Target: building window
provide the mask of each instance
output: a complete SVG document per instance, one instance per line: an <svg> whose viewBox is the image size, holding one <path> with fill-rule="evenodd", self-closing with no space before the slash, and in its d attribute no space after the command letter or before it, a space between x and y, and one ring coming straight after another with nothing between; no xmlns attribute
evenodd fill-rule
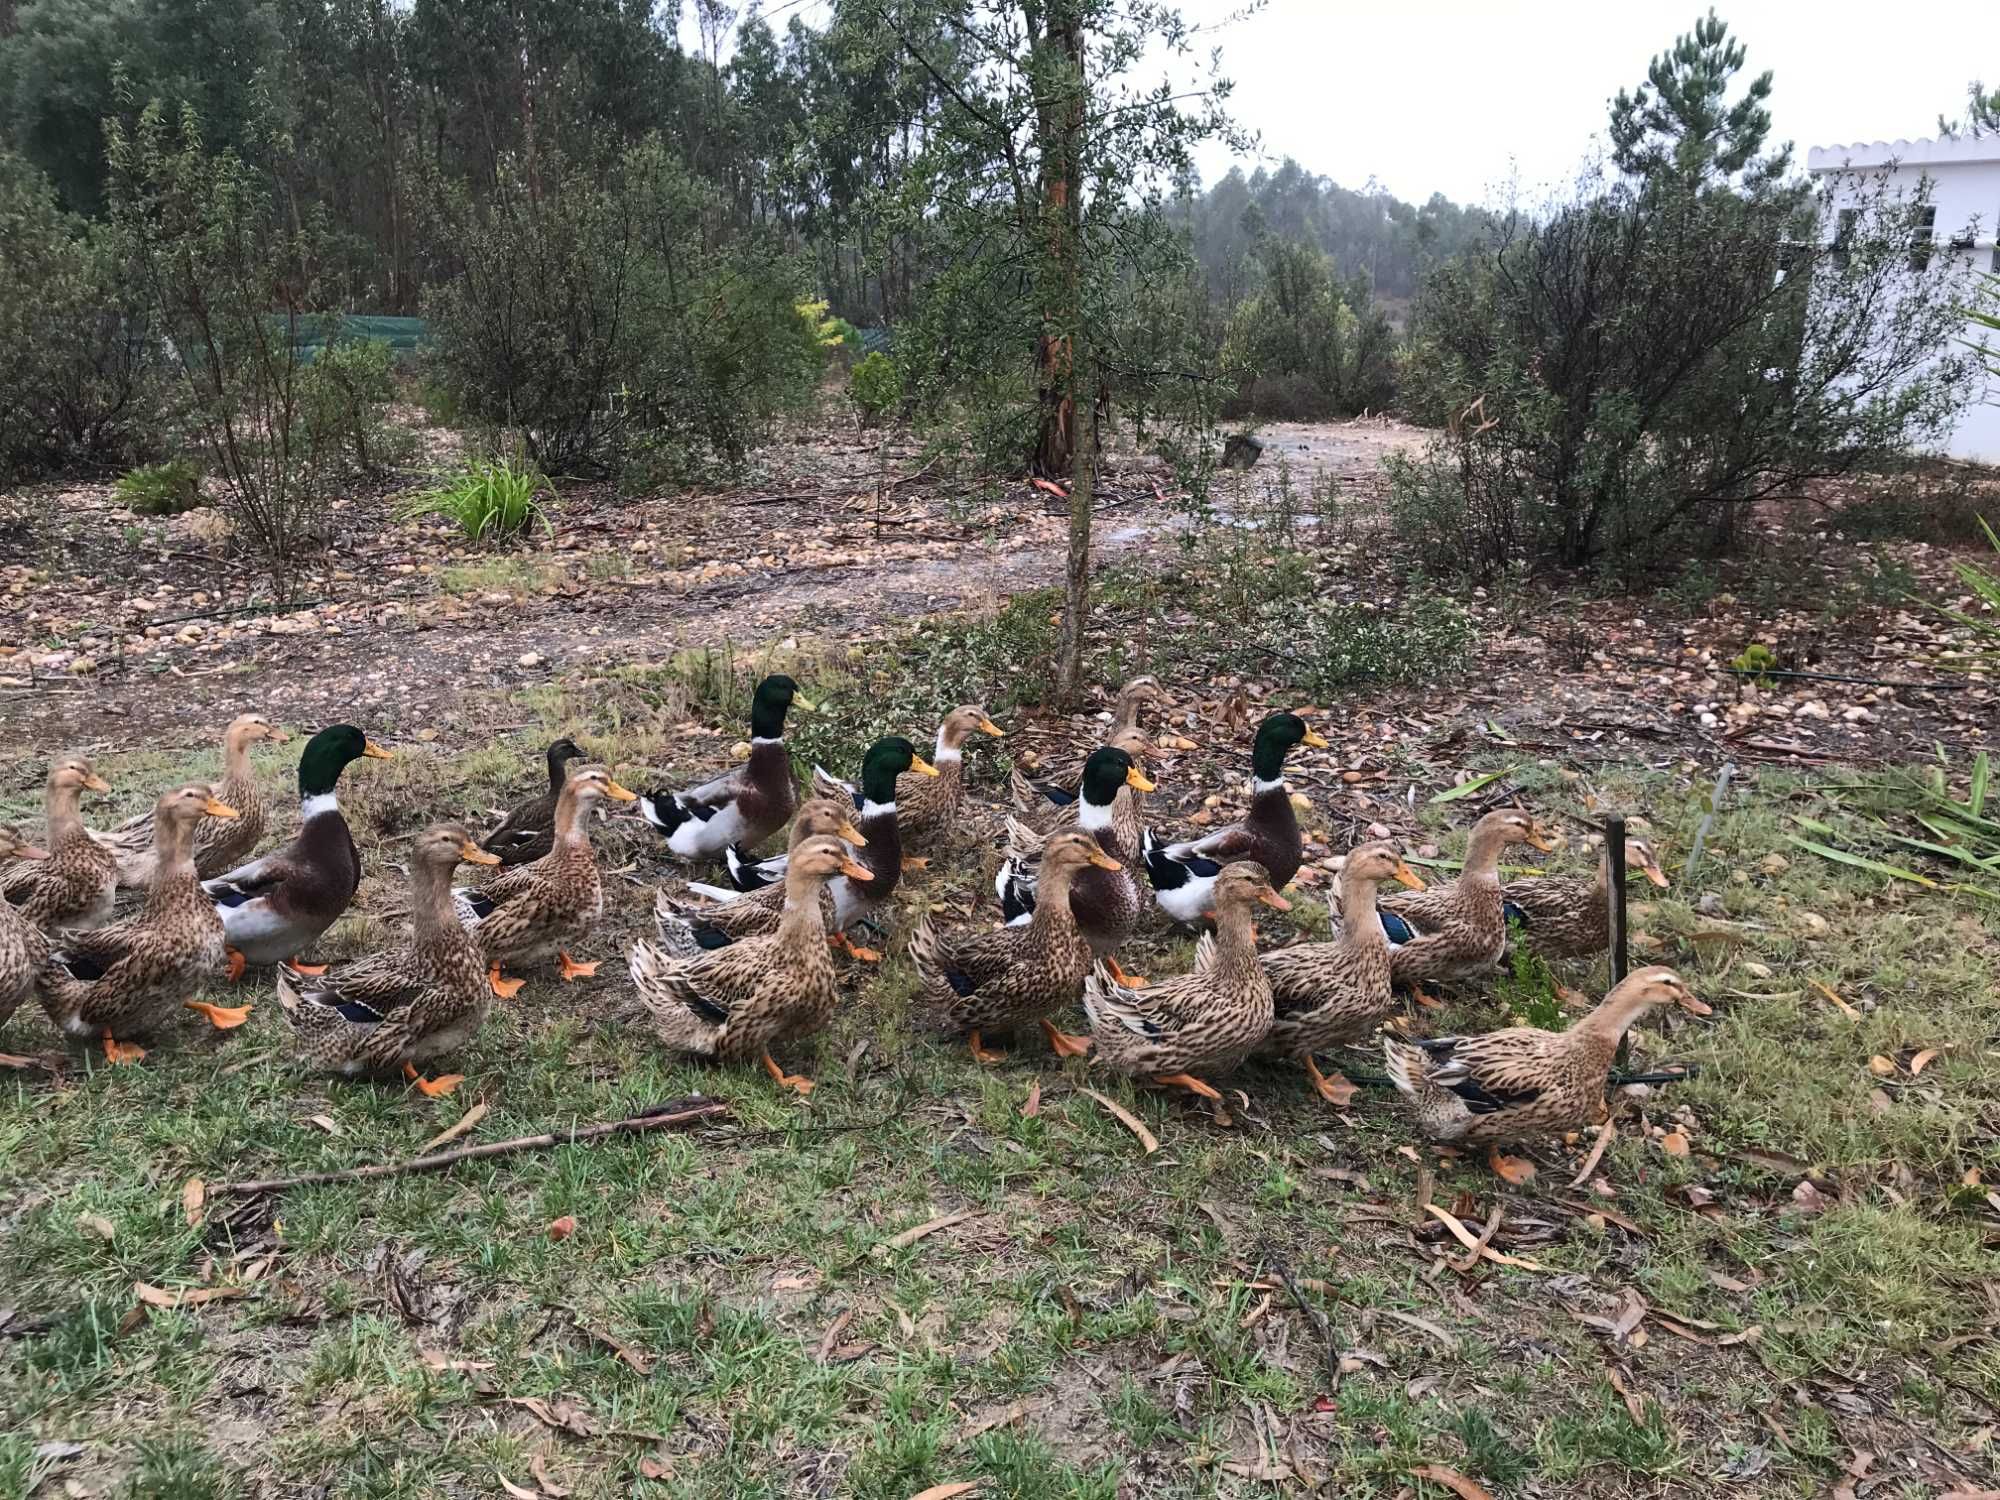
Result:
<svg viewBox="0 0 2000 1500"><path fill-rule="evenodd" d="M1909 239L1909 266L1912 271L1921 272L1928 268L1931 258L1936 211L1935 206L1925 206L1912 209Z"/></svg>
<svg viewBox="0 0 2000 1500"><path fill-rule="evenodd" d="M1831 248L1834 264L1844 270L1849 262L1849 248L1859 216L1859 210L1854 208L1843 208L1838 211L1835 233Z"/></svg>

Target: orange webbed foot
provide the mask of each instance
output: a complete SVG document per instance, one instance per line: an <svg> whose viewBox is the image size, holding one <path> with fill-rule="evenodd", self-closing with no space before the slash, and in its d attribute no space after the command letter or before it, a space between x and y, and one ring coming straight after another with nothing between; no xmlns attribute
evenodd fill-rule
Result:
<svg viewBox="0 0 2000 1500"><path fill-rule="evenodd" d="M507 979L502 977L499 965L495 963L488 968L488 983L494 994L501 999L513 999L525 985L525 979Z"/></svg>
<svg viewBox="0 0 2000 1500"><path fill-rule="evenodd" d="M1146 977L1128 972L1122 968L1114 956L1104 960L1107 971L1120 986L1137 989L1147 987L1148 981Z"/></svg>
<svg viewBox="0 0 2000 1500"><path fill-rule="evenodd" d="M988 1049L983 1046L979 1030L975 1029L969 1035L969 1047L974 1060L982 1066L993 1066L1005 1061L1006 1054Z"/></svg>
<svg viewBox="0 0 2000 1500"><path fill-rule="evenodd" d="M147 1049L136 1044L117 1041L107 1029L102 1036L103 1049L108 1062L114 1065L129 1065L139 1063L147 1054Z"/></svg>
<svg viewBox="0 0 2000 1500"><path fill-rule="evenodd" d="M1337 1108L1345 1108L1350 1104L1357 1088L1337 1071L1330 1076L1323 1074L1314 1059L1308 1054L1305 1061L1312 1085L1322 1098Z"/></svg>
<svg viewBox="0 0 2000 1500"><path fill-rule="evenodd" d="M247 958L242 952L234 948L225 948L225 976L230 983L240 982L247 968Z"/></svg>
<svg viewBox="0 0 2000 1500"><path fill-rule="evenodd" d="M872 948L856 945L842 932L834 936L834 946L856 961L866 963L878 963L882 960L880 952Z"/></svg>
<svg viewBox="0 0 2000 1500"><path fill-rule="evenodd" d="M1525 1158L1508 1156L1502 1153L1498 1144L1490 1145L1486 1161L1490 1169L1505 1181L1515 1186L1524 1186L1532 1181L1537 1173L1533 1163Z"/></svg>
<svg viewBox="0 0 2000 1500"><path fill-rule="evenodd" d="M779 1086L794 1090L803 1097L810 1094L815 1086L813 1081L801 1075L787 1074L766 1050L762 1057L762 1063L772 1078Z"/></svg>
<svg viewBox="0 0 2000 1500"><path fill-rule="evenodd" d="M404 1076L425 1097L441 1097L450 1095L464 1080L464 1075L454 1074L441 1075L435 1079L425 1078L411 1063L405 1062L403 1070Z"/></svg>
<svg viewBox="0 0 2000 1500"><path fill-rule="evenodd" d="M1159 1086L1180 1088L1209 1100L1220 1103L1223 1096L1209 1084L1186 1073L1154 1075L1150 1081Z"/></svg>
<svg viewBox="0 0 2000 1500"><path fill-rule="evenodd" d="M306 977L317 977L322 976L328 971L328 965L307 963L295 956L287 960L287 966L295 972Z"/></svg>
<svg viewBox="0 0 2000 1500"><path fill-rule="evenodd" d="M1425 1008L1434 1009L1441 1008L1443 1004L1442 1000L1428 994L1420 984L1413 982L1410 986L1411 996L1415 1003Z"/></svg>
<svg viewBox="0 0 2000 1500"><path fill-rule="evenodd" d="M901 865L903 872L914 872L927 870L930 863L928 857L906 856L902 860Z"/></svg>
<svg viewBox="0 0 2000 1500"><path fill-rule="evenodd" d="M558 952L559 977L564 983L573 982L579 978L594 977L599 969L599 961L583 962L576 961L566 952Z"/></svg>
<svg viewBox="0 0 2000 1500"><path fill-rule="evenodd" d="M250 1005L228 1007L193 1000L184 1002L184 1007L205 1016L216 1030L232 1029L244 1025L254 1007Z"/></svg>
<svg viewBox="0 0 2000 1500"><path fill-rule="evenodd" d="M1093 1044L1090 1038L1066 1033L1058 1029L1045 1018L1041 1023L1051 1050L1059 1056L1088 1056Z"/></svg>

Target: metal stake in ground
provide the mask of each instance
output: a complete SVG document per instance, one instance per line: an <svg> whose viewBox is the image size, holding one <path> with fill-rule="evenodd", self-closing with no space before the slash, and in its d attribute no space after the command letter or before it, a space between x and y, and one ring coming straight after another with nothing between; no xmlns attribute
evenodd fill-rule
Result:
<svg viewBox="0 0 2000 1500"><path fill-rule="evenodd" d="M1626 890L1626 820L1621 814L1606 819L1604 826L1609 873L1611 987L1615 988L1626 976L1628 961ZM1616 1059L1617 1066L1622 1069L1628 1061L1629 1034L1620 1038Z"/></svg>

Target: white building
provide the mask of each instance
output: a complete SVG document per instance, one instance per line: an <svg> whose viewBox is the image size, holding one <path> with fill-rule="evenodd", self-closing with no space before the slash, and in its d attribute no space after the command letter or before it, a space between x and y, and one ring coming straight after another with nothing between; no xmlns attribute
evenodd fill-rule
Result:
<svg viewBox="0 0 2000 1500"><path fill-rule="evenodd" d="M1898 140L1815 147L1808 152L1807 169L1813 176L1891 168L1896 175L1927 176L1932 180L1933 236L1940 253L1954 254L1979 271L2000 272L2000 246L1996 246L1996 226L2000 226L2000 136L1977 138ZM2000 465L2000 381L1989 382L1985 400L1967 406L1944 449L1956 458ZM1979 331L1968 325L1967 338L1977 337Z"/></svg>

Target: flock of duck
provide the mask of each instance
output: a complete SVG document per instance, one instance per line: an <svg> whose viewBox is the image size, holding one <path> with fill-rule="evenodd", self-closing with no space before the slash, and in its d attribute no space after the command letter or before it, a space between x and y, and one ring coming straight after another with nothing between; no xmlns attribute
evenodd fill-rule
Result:
<svg viewBox="0 0 2000 1500"><path fill-rule="evenodd" d="M1332 937L1259 952L1256 908L1284 909L1304 848L1283 765L1289 750L1328 742L1294 713L1272 713L1255 730L1250 804L1242 820L1174 842L1145 825L1143 705L1165 696L1150 677L1127 684L1105 742L1040 782L1014 771L1008 809L984 809L967 797L962 760L971 740L1004 733L978 704L956 708L939 726L930 759L901 735L874 742L851 784L817 768L802 801L783 736L789 710L810 707L789 677L770 675L755 687L748 759L698 787L634 793L567 739L548 749L548 791L518 806L483 840L450 822L426 828L410 847L410 931L391 947L327 966L303 958L350 905L362 868L335 791L349 763L389 754L346 724L313 735L299 759L300 825L289 843L256 856L269 816L249 751L282 735L263 715L244 714L227 728L221 781L174 787L147 813L105 832L86 827L81 798L110 788L82 756L58 758L47 777L44 847L0 826L0 1026L33 994L63 1034L127 1063L185 1007L222 1029L241 1025L251 1009L188 999L208 979L275 965L278 997L307 1062L344 1076L401 1074L428 1096L449 1092L462 1078L419 1071L458 1050L523 982L506 971L549 962L564 982L597 972L573 955L601 919L605 898L589 829L602 803L632 803L677 860L718 869L715 883L667 880L655 895L655 939L631 945L629 975L662 1044L683 1053L762 1066L780 1086L808 1093L812 1081L781 1068L772 1051L829 1024L847 959L874 963L881 954L856 939L887 930L890 899L904 871L966 839L1005 839L996 887L1005 924L947 925L926 912L907 938L923 1015L992 1064L991 1036L1040 1029L1053 1052L1219 1101L1213 1080L1258 1054L1296 1061L1327 1100L1343 1103L1348 1087L1315 1057L1382 1032L1388 1074L1432 1139L1493 1145L1600 1121L1612 1059L1629 1025L1658 1004L1708 1011L1671 969L1642 968L1562 1033L1516 1026L1471 1036L1407 1037L1397 990L1475 978L1503 962L1513 922L1546 954L1602 952L1610 936L1609 855L1594 876L1500 880L1500 859L1511 845L1551 848L1526 810L1499 808L1476 822L1459 878L1427 889L1392 842L1366 842L1347 853L1330 903ZM1153 905L1184 926L1208 921L1189 972L1149 983L1116 957ZM1629 865L1665 885L1651 848L1631 840ZM1056 1020L1080 1001L1088 1036L1062 1031ZM754 851L790 824L785 851L762 859ZM456 883L463 864L499 868L479 883Z"/></svg>

